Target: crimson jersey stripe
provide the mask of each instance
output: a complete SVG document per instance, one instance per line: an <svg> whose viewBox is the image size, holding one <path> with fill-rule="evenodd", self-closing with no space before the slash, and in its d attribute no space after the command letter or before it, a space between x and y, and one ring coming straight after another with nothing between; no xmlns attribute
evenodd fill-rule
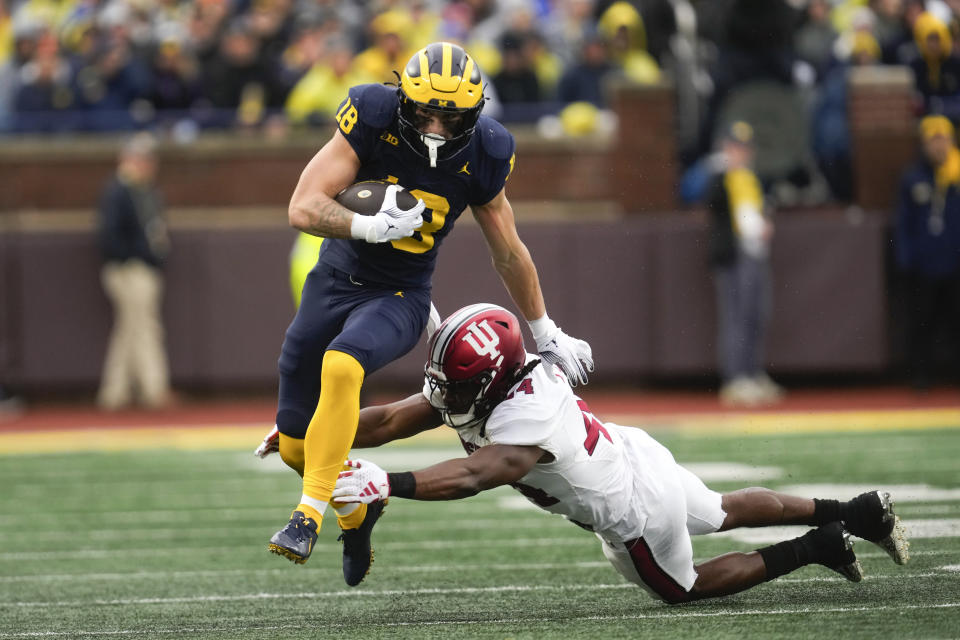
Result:
<svg viewBox="0 0 960 640"><path fill-rule="evenodd" d="M658 565L649 547L643 537L624 543L628 549L635 568L644 582L667 602L672 603L682 602L688 599L688 592L681 586L664 570Z"/></svg>

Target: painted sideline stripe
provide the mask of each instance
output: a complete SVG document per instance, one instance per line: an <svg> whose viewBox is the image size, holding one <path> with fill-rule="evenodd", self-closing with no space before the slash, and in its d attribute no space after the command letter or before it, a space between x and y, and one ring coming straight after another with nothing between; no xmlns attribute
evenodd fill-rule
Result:
<svg viewBox="0 0 960 640"><path fill-rule="evenodd" d="M253 452L273 425L261 424L177 425L150 427L56 430L33 432L0 432L0 455L32 453L105 452L163 449L186 450L249 450L253 460ZM425 443L436 443L459 444L453 429L435 429L390 445L407 447Z"/></svg>
<svg viewBox="0 0 960 640"><path fill-rule="evenodd" d="M616 416L616 418L625 418L646 429L655 429L661 426L685 431L750 435L833 432L922 430L944 428L960 429L960 408L936 408L932 409L912 409L784 412L751 414L692 414L650 418L639 416Z"/></svg>
<svg viewBox="0 0 960 640"><path fill-rule="evenodd" d="M960 608L960 602L940 603L891 606L887 605L852 607L835 607L823 608L807 607L795 609L755 609L747 610L726 608L714 611L687 611L676 608L670 608L671 613L660 613L617 615L580 616L520 618L466 619L409 622L405 621L382 622L376 621L366 621L362 624L367 627L406 627L460 625L511 625L547 622L571 622L586 621L590 622L700 618L727 616L768 616L828 613L848 613ZM254 631L268 631L303 630L303 624L247 626L241 627L190 627L166 629L152 629L148 632L142 629L56 632L24 632L9 634L0 634L0 638L65 637L88 636L157 635L178 635L190 633L244 633ZM324 628L345 628L357 625L356 623L324 622Z"/></svg>
<svg viewBox="0 0 960 640"><path fill-rule="evenodd" d="M484 594L491 593L561 592L606 590L634 590L640 588L632 583L625 582L613 584L523 585L503 585L499 586L371 590L347 590L288 593L256 593L229 595L186 596L163 598L133 598L51 601L0 602L0 608L74 607L185 604L197 603L292 599L354 598L412 596ZM864 581L912 578L919 579L949 575L941 572L925 572L916 574L902 574L864 577ZM842 577L830 578L812 578L778 579L778 582L805 583L814 582L848 582Z"/></svg>
<svg viewBox="0 0 960 640"><path fill-rule="evenodd" d="M960 408L937 408L933 409L914 409L786 412L753 414L681 414L673 416L651 416L640 414L615 414L603 417L609 421L654 430L660 428L717 434L764 435L777 434L862 431L887 431L960 428ZM201 450L253 450L271 427L268 423L253 424L233 424L122 428L0 433L0 454L143 450L156 449ZM455 434L451 429L436 429L420 434L405 442L405 447L417 442L456 443Z"/></svg>

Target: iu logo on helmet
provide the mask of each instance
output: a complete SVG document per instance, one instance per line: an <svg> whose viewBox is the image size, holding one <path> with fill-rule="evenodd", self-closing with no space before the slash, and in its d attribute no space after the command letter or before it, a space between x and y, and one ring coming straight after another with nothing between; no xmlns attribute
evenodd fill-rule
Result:
<svg viewBox="0 0 960 640"><path fill-rule="evenodd" d="M499 335L489 326L488 322L485 318L478 323L475 321L467 326L468 333L463 336L462 340L467 342L474 349L478 356L487 356L498 364L503 358L499 351L498 347L500 340Z"/></svg>

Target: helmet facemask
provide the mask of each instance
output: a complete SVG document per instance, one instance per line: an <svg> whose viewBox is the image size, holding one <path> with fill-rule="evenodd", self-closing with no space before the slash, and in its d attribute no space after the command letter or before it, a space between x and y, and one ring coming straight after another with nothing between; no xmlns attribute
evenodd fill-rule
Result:
<svg viewBox="0 0 960 640"><path fill-rule="evenodd" d="M468 428L477 425L489 416L496 404L486 397L494 377L492 371L484 371L468 380L456 381L447 380L442 372L433 369L428 365L425 369L425 385L431 405L441 413L444 423L456 429Z"/></svg>
<svg viewBox="0 0 960 640"><path fill-rule="evenodd" d="M483 100L476 106L469 109L460 109L434 106L416 102L406 96L402 88L398 90L399 100L399 126L401 137L415 152L429 160L431 167L436 167L439 160L446 160L455 156L467 146L474 132L477 121L484 104ZM435 133L423 133L422 130L430 121L429 115L437 117L443 124L450 137L446 137Z"/></svg>

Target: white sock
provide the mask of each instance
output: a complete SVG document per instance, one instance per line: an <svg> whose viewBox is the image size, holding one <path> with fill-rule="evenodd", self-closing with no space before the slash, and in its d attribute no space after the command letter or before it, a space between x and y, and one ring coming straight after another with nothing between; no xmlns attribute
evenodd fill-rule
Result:
<svg viewBox="0 0 960 640"><path fill-rule="evenodd" d="M328 504L327 502L321 501L306 495L307 494L302 494L300 501L301 504L307 505L314 508L322 517Z"/></svg>
<svg viewBox="0 0 960 640"><path fill-rule="evenodd" d="M337 515L343 517L348 515L353 512L359 507L360 503L345 503L333 502L333 508Z"/></svg>

